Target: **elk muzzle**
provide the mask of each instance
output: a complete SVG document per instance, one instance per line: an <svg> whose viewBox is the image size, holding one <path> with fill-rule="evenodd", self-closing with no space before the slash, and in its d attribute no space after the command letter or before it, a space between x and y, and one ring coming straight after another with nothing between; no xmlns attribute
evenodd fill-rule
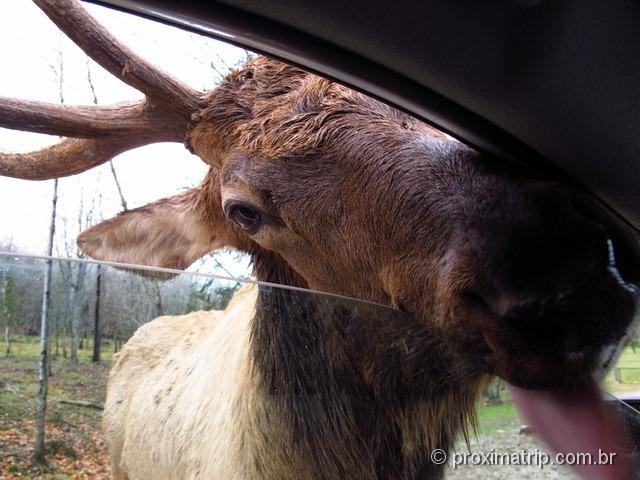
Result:
<svg viewBox="0 0 640 480"><path fill-rule="evenodd" d="M514 212L505 218L491 218L479 228L472 228L466 234L464 242L457 242L457 256L460 261L451 271L449 278L468 278L467 285L457 290L458 303L451 319L458 327L463 348L486 363L488 371L519 387L538 389L584 383L597 371L608 368L614 359L617 347L630 332L637 307L638 287L624 278L617 257L617 247L610 230L599 221L582 213L569 196L552 196L531 200L526 212ZM484 252L481 257L474 252Z"/></svg>

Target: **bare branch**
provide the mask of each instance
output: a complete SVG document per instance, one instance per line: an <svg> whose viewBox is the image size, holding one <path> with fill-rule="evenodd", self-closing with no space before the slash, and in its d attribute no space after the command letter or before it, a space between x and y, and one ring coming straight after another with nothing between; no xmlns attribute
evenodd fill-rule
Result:
<svg viewBox="0 0 640 480"><path fill-rule="evenodd" d="M220 80L224 79L226 75L223 73L216 67L214 62L210 60L209 64L210 68L220 77Z"/></svg>
<svg viewBox="0 0 640 480"><path fill-rule="evenodd" d="M90 59L88 57L86 60L87 79L91 92L93 100L93 104L96 105L99 103L97 97L94 84L92 79L90 63Z"/></svg>
<svg viewBox="0 0 640 480"><path fill-rule="evenodd" d="M70 106L0 97L0 127L69 137L50 147L27 153L0 153L0 175L36 180L48 179L76 174L107 162L120 153L147 144L166 141L184 143L192 112L197 111L200 97L197 92L143 60L115 39L85 11L76 0L33 0L56 25L84 50L94 60L127 83L146 94L145 100L106 106ZM60 84L60 98L63 102L62 80L63 76L62 53L58 52L59 65L54 69ZM97 100L91 77L90 65L87 65L87 76L96 104Z"/></svg>
<svg viewBox="0 0 640 480"><path fill-rule="evenodd" d="M58 91L60 102L61 104L65 104L64 89L64 65L62 53L62 49L58 49L58 68L57 72L58 86Z"/></svg>
<svg viewBox="0 0 640 480"><path fill-rule="evenodd" d="M128 206L121 187L115 168L112 161L110 161L109 164L110 168L118 193L120 197L122 208L123 206L123 211L124 211L128 210Z"/></svg>
<svg viewBox="0 0 640 480"><path fill-rule="evenodd" d="M42 180L73 175L84 171L107 162L117 155L127 150L155 142L166 141L159 133L155 135L141 136L118 137L99 139L77 139L67 138L57 144L37 151L26 153L0 153L0 176L5 176L33 180Z"/></svg>
<svg viewBox="0 0 640 480"><path fill-rule="evenodd" d="M64 399L52 398L52 401L63 404L71 405L99 410L104 410L103 406L98 404L86 401Z"/></svg>
<svg viewBox="0 0 640 480"><path fill-rule="evenodd" d="M56 63L47 63L52 72L54 77L55 82L58 88L58 94L61 104L65 104L64 93L64 66L62 50L62 42L63 34L59 31L57 36L59 41L58 49L57 47L56 51Z"/></svg>
<svg viewBox="0 0 640 480"><path fill-rule="evenodd" d="M122 191L112 159L108 163L117 188L118 193L120 197L124 212L127 210L127 204ZM93 100L93 105L98 105L98 99L94 83L93 82L91 74L90 60L87 58L86 62L87 76L87 80L92 94Z"/></svg>
<svg viewBox="0 0 640 480"><path fill-rule="evenodd" d="M234 69L227 64L219 53L215 52L215 54L219 60L227 70L227 72L230 72Z"/></svg>
<svg viewBox="0 0 640 480"><path fill-rule="evenodd" d="M165 130L168 141L184 141L187 127L186 120L172 112L151 105L145 101L129 102L106 106L70 106L34 101L0 97L0 127L48 134L82 138L93 138L138 135L143 135Z"/></svg>
<svg viewBox="0 0 640 480"><path fill-rule="evenodd" d="M143 59L121 43L85 11L76 0L33 0L56 25L90 57L112 74L165 107L174 111L187 118L197 109L200 97L198 92Z"/></svg>

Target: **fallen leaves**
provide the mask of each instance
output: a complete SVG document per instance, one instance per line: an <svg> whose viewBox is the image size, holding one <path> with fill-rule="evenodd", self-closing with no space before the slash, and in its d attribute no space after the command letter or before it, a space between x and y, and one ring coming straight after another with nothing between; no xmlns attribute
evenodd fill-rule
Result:
<svg viewBox="0 0 640 480"><path fill-rule="evenodd" d="M47 479L58 478L61 474L66 478L74 480L87 479L106 480L110 478L110 468L105 444L100 431L96 431L90 434L88 438L84 437L80 438L76 437L55 424L47 423L47 466L34 466L31 461L34 439L30 432L34 431L32 421L25 421L21 428L12 428L0 431L0 452L2 456L0 466L0 480L22 480L26 478L37 479Z"/></svg>
<svg viewBox="0 0 640 480"><path fill-rule="evenodd" d="M35 432L35 400L37 392L37 378L34 366L35 359L24 357L0 357L0 378L5 388L0 389L0 480L59 479L110 479L110 466L101 427L101 412L91 408L85 408L74 403L67 404L50 400L48 407L46 428L47 466L34 466L31 461ZM55 361L54 366L54 376L50 378L50 399L81 400L99 405L103 403L108 369L108 364L81 364L72 370L62 361Z"/></svg>

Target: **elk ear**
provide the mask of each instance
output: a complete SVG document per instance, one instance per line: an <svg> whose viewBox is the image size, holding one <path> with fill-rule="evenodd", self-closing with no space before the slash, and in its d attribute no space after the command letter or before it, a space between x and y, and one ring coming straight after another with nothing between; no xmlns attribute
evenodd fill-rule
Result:
<svg viewBox="0 0 640 480"><path fill-rule="evenodd" d="M192 189L182 194L157 201L133 210L126 211L114 218L103 222L81 233L77 240L79 248L90 257L101 260L133 264L139 264L169 268L184 269L200 257L224 245L224 237L219 230L224 229L222 217L219 225L212 224L212 220L205 220L198 207L198 189Z"/></svg>

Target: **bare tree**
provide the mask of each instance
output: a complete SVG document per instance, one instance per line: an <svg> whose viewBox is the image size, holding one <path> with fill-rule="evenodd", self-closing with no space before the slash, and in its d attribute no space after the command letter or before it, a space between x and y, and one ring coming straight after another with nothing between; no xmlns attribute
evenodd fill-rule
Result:
<svg viewBox="0 0 640 480"><path fill-rule="evenodd" d="M101 337L100 314L100 304L101 296L103 292L102 271L101 265L98 264L96 278L96 297L94 309L94 338L92 362L99 362L101 358ZM108 163L124 212L128 209L127 203L125 198L112 159ZM92 79L89 59L88 58L86 63L87 73L87 79L93 99L94 106L99 104L94 83ZM157 302L161 305L160 293L158 289L157 294Z"/></svg>
<svg viewBox="0 0 640 480"><path fill-rule="evenodd" d="M33 458L34 464L43 464L45 461L45 420L47 404L48 376L47 365L49 354L48 350L49 344L49 327L48 323L51 282L52 264L51 258L46 261L41 312L40 341L39 376L39 389L37 406L36 425L36 437ZM53 252L53 243L55 232L56 208L58 196L58 180L54 179L50 225L47 252L47 254L50 258Z"/></svg>
<svg viewBox="0 0 640 480"><path fill-rule="evenodd" d="M99 362L101 358L101 341L100 318L100 302L102 290L102 266L98 263L96 271L96 296L94 308L94 340L93 349L92 362Z"/></svg>
<svg viewBox="0 0 640 480"><path fill-rule="evenodd" d="M10 330L13 325L14 327L17 307L17 300L13 278L4 269L0 268L0 315L4 321L5 329L4 335L5 337L5 355L7 356L11 354L11 345Z"/></svg>
<svg viewBox="0 0 640 480"><path fill-rule="evenodd" d="M47 404L48 378L51 372L51 341L49 323L49 315L50 305L52 268L53 266L51 258L53 251L56 221L56 212L58 196L58 178L53 181L53 191L51 209L51 216L47 249L48 258L45 266L41 312L39 371L39 388L36 418L36 435L33 459L35 464L45 464L45 425ZM57 52L57 65L50 65L57 83L60 104L64 104L64 66L62 50L60 47Z"/></svg>
<svg viewBox="0 0 640 480"><path fill-rule="evenodd" d="M145 289L148 293L147 299L148 297L151 301L151 298L154 297L154 301L149 303L150 313L149 317L154 318L163 315L163 311L162 296L161 292L160 287L156 279L143 279L143 284Z"/></svg>
<svg viewBox="0 0 640 480"><path fill-rule="evenodd" d="M75 367L78 362L78 353L81 325L83 317L83 305L86 301L86 274L88 265L83 262L60 262L58 266L60 273L64 302L62 318L63 340L63 355L67 358L66 353L67 343L69 347L69 367ZM92 222L94 203L87 207L84 198L84 194L81 194L78 204L78 213L73 222L63 216L58 219L59 232L56 248L59 255L69 258L74 257L83 257L82 253L76 245L75 236ZM66 339L70 329L70 339Z"/></svg>
<svg viewBox="0 0 640 480"><path fill-rule="evenodd" d="M9 323L8 319L6 303L7 299L6 291L7 291L6 284L7 286L7 274L4 269L0 267L0 317L4 319L5 323L5 341L6 345L5 354L6 356L10 355Z"/></svg>
<svg viewBox="0 0 640 480"><path fill-rule="evenodd" d="M86 275L87 265L84 263L78 263L75 268L76 274L73 283L70 285L72 294L71 297L72 301L71 318L71 335L70 366L76 366L78 362L78 354L80 339L80 323L82 318L84 302L82 300L82 293Z"/></svg>
<svg viewBox="0 0 640 480"><path fill-rule="evenodd" d="M112 160L108 162L120 199L123 210L127 211L127 203L124 197L120 183ZM87 77L87 81L91 92L93 104L98 105L99 103L92 77L90 61L87 57L86 63Z"/></svg>

